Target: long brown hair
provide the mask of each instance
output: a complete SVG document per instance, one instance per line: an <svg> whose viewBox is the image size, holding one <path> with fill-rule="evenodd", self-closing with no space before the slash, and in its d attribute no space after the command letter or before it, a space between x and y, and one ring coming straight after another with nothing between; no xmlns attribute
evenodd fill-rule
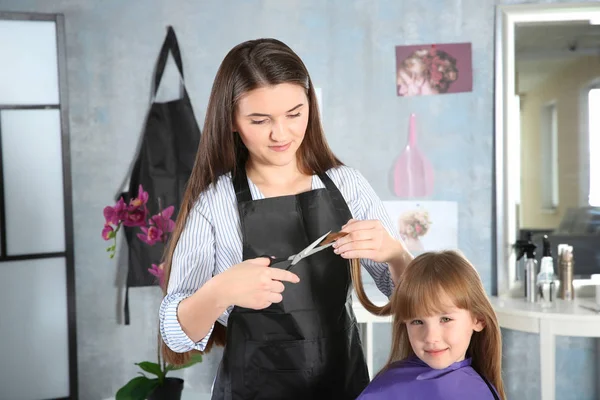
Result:
<svg viewBox="0 0 600 400"><path fill-rule="evenodd" d="M417 257L406 267L396 288L389 304L393 317L392 347L389 359L380 373L389 368L392 363L405 359L414 354L409 339L405 321L442 312L443 306L439 294L444 292L457 308L468 310L474 317L483 322L484 327L482 331L473 333L466 355L472 358L472 367L494 386L502 399L506 399L501 375L502 349L501 334L496 315L483 287L479 274L474 267L464 256L454 251L424 253Z"/></svg>
<svg viewBox="0 0 600 400"><path fill-rule="evenodd" d="M176 225L166 249L164 259L165 281L164 288L168 287L173 255L191 209L201 193L217 181L220 176L227 173L235 173L237 168L244 168L244 164L248 157L248 152L237 133L232 132L235 111L239 99L245 94L257 88L285 83L298 84L306 90L309 104L309 118L306 133L297 155L299 169L306 174L318 174L343 164L329 149L321 124L315 91L307 70L301 59L286 44L274 39L259 39L244 42L231 49L222 62L217 72L210 95L201 137L193 169L187 184L183 200L176 221ZM209 352L213 345L225 345L225 329L220 323L216 323L204 353ZM162 351L166 361L172 364L182 364L189 360L190 353L175 353L162 343Z"/></svg>

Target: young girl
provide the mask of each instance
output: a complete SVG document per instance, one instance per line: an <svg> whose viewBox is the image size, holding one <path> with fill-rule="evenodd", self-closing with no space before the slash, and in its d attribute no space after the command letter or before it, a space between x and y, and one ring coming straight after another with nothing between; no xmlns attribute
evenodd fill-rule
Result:
<svg viewBox="0 0 600 400"><path fill-rule="evenodd" d="M393 329L392 350L388 363L358 398L358 400L415 398L431 400L476 399L480 400L505 399L501 373L501 334L495 314L485 292L477 271L464 257L453 251L424 253L413 260L403 273L389 304L379 310L379 314L393 314Z"/></svg>

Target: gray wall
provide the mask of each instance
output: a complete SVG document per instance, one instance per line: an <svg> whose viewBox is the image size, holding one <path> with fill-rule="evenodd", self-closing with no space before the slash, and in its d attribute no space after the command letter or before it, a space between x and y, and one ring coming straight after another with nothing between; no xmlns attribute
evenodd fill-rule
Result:
<svg viewBox="0 0 600 400"><path fill-rule="evenodd" d="M330 144L343 161L361 170L383 200L394 200L389 181L390 168L405 144L408 114L415 111L419 119L419 142L435 165L436 179L434 199L459 202L459 246L480 270L487 290L491 289L493 134L493 51L495 0L404 0L370 1L348 0L227 1L107 0L0 0L1 11L58 12L66 16L75 232L78 347L81 399L107 398L137 372L133 362L153 358L159 294L156 288L131 290L132 325L117 325L118 291L116 287L117 265L107 257L100 237L103 207L111 202L132 158L148 102L149 83L153 64L167 24L174 25L180 39L187 76L188 89L200 123L203 119L209 91L219 62L232 46L250 38L269 36L284 40L301 55L311 72L315 85L323 88L324 124ZM473 92L421 98L400 98L395 96L394 45L436 42L472 42L474 75ZM591 340L566 338L558 341L558 399L595 399L594 382L595 371ZM522 355L537 346L537 338L505 330L505 377L510 399L539 399L538 354ZM188 385L208 392L220 353L215 351L204 363L183 373ZM377 327L377 359L380 364L388 353L389 328Z"/></svg>

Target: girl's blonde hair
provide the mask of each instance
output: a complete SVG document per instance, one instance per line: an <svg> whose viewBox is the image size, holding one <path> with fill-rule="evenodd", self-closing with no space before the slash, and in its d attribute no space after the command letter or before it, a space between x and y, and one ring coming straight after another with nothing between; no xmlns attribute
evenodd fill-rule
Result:
<svg viewBox="0 0 600 400"><path fill-rule="evenodd" d="M392 363L405 359L414 354L408 336L406 325L404 321L443 312L442 294L446 294L456 307L469 311L474 317L483 322L484 327L481 332L474 332L466 355L472 359L472 367L494 386L503 400L505 396L501 374L502 349L501 334L496 315L483 287L479 274L474 267L464 256L454 251L444 251L440 252L427 252L415 258L405 269L389 303L382 307L375 306L371 303L368 311L380 315L393 315L392 347L389 359L380 373L389 368Z"/></svg>

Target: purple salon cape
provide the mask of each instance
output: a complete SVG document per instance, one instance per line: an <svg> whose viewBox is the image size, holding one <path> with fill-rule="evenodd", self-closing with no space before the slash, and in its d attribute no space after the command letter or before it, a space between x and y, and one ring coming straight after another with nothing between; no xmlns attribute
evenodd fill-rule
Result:
<svg viewBox="0 0 600 400"><path fill-rule="evenodd" d="M374 379L356 400L379 400L416 399L439 400L463 400L467 399L488 400L494 400L499 398L493 386L485 381L471 366L471 359L469 358L451 365L445 369L437 370L430 367L417 357L414 356L405 360L393 363L390 368Z"/></svg>

